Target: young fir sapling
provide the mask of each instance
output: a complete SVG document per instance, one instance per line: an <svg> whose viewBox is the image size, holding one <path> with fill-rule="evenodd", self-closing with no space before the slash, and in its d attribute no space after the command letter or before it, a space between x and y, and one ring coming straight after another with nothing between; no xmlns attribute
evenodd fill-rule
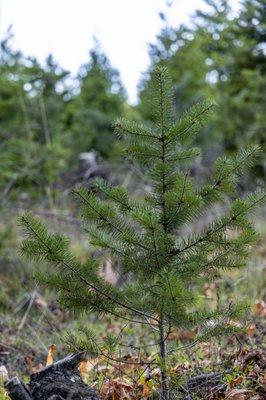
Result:
<svg viewBox="0 0 266 400"><path fill-rule="evenodd" d="M48 274L38 273L38 278L58 291L59 300L66 306L74 310L107 314L139 324L150 326L156 331L161 375L161 399L169 399L170 387L167 369L167 339L173 328L191 329L197 327L198 336L196 340L204 340L225 332L230 333L235 332L235 326L226 323L239 314L239 305L231 304L227 309L211 310L201 310L197 305L200 298L199 293L195 288L200 282L209 281L218 275L221 270L238 268L244 265L252 244L256 239L256 234L247 216L265 197L264 192L258 191L242 199L236 197L236 187L239 175L258 155L259 147L249 147L232 158L223 156L214 163L212 176L199 188L195 185L190 166L199 155L199 149L191 146L194 138L213 110L215 104L205 101L192 107L177 121L173 121L173 110L171 84L166 68L157 67L152 74L152 109L155 123L152 128L122 118L115 123L115 132L125 148L127 156L137 161L149 180L151 189L142 199L132 198L124 187L111 185L101 180L95 180L93 190L78 188L75 192L82 204L82 214L91 244L108 253L111 258L119 261L120 274L130 274L130 280L119 287L112 286L99 275L100 260L91 257L84 262L75 257L69 250L69 240L59 233L50 233L42 222L29 214L21 216L20 221L27 236L21 247L23 254L33 260L44 260L57 267ZM200 232L182 235L182 228L196 221L212 205L223 202L229 196L235 198L224 214L202 228ZM94 336L84 328L85 339L79 347L98 353Z"/></svg>

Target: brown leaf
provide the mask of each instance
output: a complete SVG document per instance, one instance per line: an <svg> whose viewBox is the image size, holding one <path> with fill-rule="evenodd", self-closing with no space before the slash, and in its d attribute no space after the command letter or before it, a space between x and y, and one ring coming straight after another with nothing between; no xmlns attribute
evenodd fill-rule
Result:
<svg viewBox="0 0 266 400"><path fill-rule="evenodd" d="M246 400L248 399L248 395L250 392L249 390L245 389L234 389L227 393L227 394L225 398L227 400Z"/></svg>
<svg viewBox="0 0 266 400"><path fill-rule="evenodd" d="M254 324L252 324L248 326L246 332L247 332L247 336L250 337L252 337L254 334L256 329L256 325Z"/></svg>
<svg viewBox="0 0 266 400"><path fill-rule="evenodd" d="M231 380L229 384L231 389L232 388L233 388L238 385L242 383L244 379L244 377L243 376L239 376Z"/></svg>
<svg viewBox="0 0 266 400"><path fill-rule="evenodd" d="M105 396L106 399L115 400L131 400L132 398L133 385L125 380L122 381L121 379L117 378L104 383L101 392L101 394Z"/></svg>
<svg viewBox="0 0 266 400"><path fill-rule="evenodd" d="M29 373L35 373L39 371L43 368L43 365L40 363L36 366L33 365L33 358L30 356L25 356L24 359L27 369Z"/></svg>
<svg viewBox="0 0 266 400"><path fill-rule="evenodd" d="M37 307L42 308L44 309L48 307L48 305L46 301L43 297L38 294L35 299L35 305L37 305Z"/></svg>
<svg viewBox="0 0 266 400"><path fill-rule="evenodd" d="M266 317L266 303L262 300L256 300L255 303L254 310L254 314L259 316L262 317Z"/></svg>
<svg viewBox="0 0 266 400"><path fill-rule="evenodd" d="M82 361L79 363L78 368L80 372L82 379L86 380L90 371L99 363L99 358L95 358L90 360Z"/></svg>
<svg viewBox="0 0 266 400"><path fill-rule="evenodd" d="M183 340L193 340L196 336L196 332L192 330L188 330L178 329L174 331L168 336L168 340L174 340L178 339Z"/></svg>
<svg viewBox="0 0 266 400"><path fill-rule="evenodd" d="M49 348L46 361L46 366L53 364L54 360L54 354L55 354L57 349L55 344L52 344Z"/></svg>
<svg viewBox="0 0 266 400"><path fill-rule="evenodd" d="M253 370L256 366L256 364L259 368L263 368L264 364L265 366L266 358L264 354L261 350L249 350L244 356L242 361L242 365L244 372L248 368L251 363L253 366Z"/></svg>
<svg viewBox="0 0 266 400"><path fill-rule="evenodd" d="M210 283L205 283L204 288L204 293L207 299L210 299L215 298L216 294L217 286L218 285L214 282Z"/></svg>
<svg viewBox="0 0 266 400"><path fill-rule="evenodd" d="M154 382L152 378L151 380L150 372L149 374L143 375L141 377L138 382L139 385L141 389L141 397L142 397L146 398L150 396L152 392L154 387Z"/></svg>

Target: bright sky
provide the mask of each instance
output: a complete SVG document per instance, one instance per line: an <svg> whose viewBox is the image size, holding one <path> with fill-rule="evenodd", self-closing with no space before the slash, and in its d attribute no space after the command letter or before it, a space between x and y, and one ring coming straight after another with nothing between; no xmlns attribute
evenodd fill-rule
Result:
<svg viewBox="0 0 266 400"><path fill-rule="evenodd" d="M149 66L148 43L153 42L163 25L157 13L164 12L167 16L168 21L171 26L177 26L181 23L189 21L189 15L193 14L196 8L204 8L203 0L0 0L0 35L2 36L9 26L13 26L12 30L15 35L14 47L21 50L27 55L35 56L42 62L51 52L61 66L75 74L81 64L88 60L88 51L94 45L93 37L97 37L103 49L107 55L112 65L120 71L122 81L127 91L130 102L134 103L136 99L136 87L143 71ZM230 0L235 5L239 0ZM167 7L167 3L172 3L171 7Z"/></svg>

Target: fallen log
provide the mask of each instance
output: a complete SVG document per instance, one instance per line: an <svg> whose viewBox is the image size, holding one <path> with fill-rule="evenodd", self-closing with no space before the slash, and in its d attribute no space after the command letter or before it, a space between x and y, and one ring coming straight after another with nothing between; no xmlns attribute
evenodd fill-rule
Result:
<svg viewBox="0 0 266 400"><path fill-rule="evenodd" d="M223 381L224 373L220 372L214 372L212 373L208 373L195 376L190 378L187 383L187 390L189 394L193 394L193 396L197 395L201 398L200 396L205 396L209 395L214 392L217 394L224 391L227 385ZM190 400L190 398L188 395L187 399Z"/></svg>
<svg viewBox="0 0 266 400"><path fill-rule="evenodd" d="M16 377L8 381L5 385L9 397L13 400L95 400L99 400L99 396L94 389L84 383L80 375L78 368L79 362L85 360L84 353L78 353L67 357L54 363L35 373L30 376L30 382L28 388Z"/></svg>
<svg viewBox="0 0 266 400"><path fill-rule="evenodd" d="M188 380L187 385L188 389L192 391L195 391L202 388L203 387L210 387L215 386L221 384L221 381L223 377L223 373L219 372L214 372L212 373L208 373L199 375L192 377Z"/></svg>

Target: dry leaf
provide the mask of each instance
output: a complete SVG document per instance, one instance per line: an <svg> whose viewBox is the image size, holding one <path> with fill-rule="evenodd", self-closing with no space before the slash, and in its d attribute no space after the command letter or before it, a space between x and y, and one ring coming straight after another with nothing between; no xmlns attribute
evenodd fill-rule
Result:
<svg viewBox="0 0 266 400"><path fill-rule="evenodd" d="M36 305L40 308L47 308L48 306L47 302L46 301L43 297L38 294L36 297L35 302Z"/></svg>
<svg viewBox="0 0 266 400"><path fill-rule="evenodd" d="M150 396L152 392L154 387L154 383L152 379L145 374L139 379L138 383L142 389L141 396L145 398Z"/></svg>
<svg viewBox="0 0 266 400"><path fill-rule="evenodd" d="M266 303L262 300L256 300L255 302L254 311L255 315L261 316L262 317L266 317Z"/></svg>
<svg viewBox="0 0 266 400"><path fill-rule="evenodd" d="M145 384L143 385L142 386L142 391L141 396L145 398L145 397L149 397L152 391L152 386L148 385L150 384Z"/></svg>
<svg viewBox="0 0 266 400"><path fill-rule="evenodd" d="M204 293L207 299L212 299L216 297L217 284L213 282L211 283L205 283L204 288Z"/></svg>
<svg viewBox="0 0 266 400"><path fill-rule="evenodd" d="M192 330L175 329L168 337L168 340L174 340L178 339L183 340L193 340L196 336L196 332Z"/></svg>
<svg viewBox="0 0 266 400"><path fill-rule="evenodd" d="M0 367L0 381L5 382L10 379L9 378L8 372L5 366L3 365L1 366Z"/></svg>
<svg viewBox="0 0 266 400"><path fill-rule="evenodd" d="M246 332L247 332L247 336L250 337L252 337L254 334L256 329L256 325L254 324L252 324L248 326Z"/></svg>
<svg viewBox="0 0 266 400"><path fill-rule="evenodd" d="M24 359L27 369L29 373L35 373L39 371L44 367L43 364L40 363L36 366L33 365L33 358L30 356L25 356Z"/></svg>
<svg viewBox="0 0 266 400"><path fill-rule="evenodd" d="M248 395L250 392L249 390L245 389L234 389L227 393L227 394L225 398L227 400L246 400L248 399Z"/></svg>
<svg viewBox="0 0 266 400"><path fill-rule="evenodd" d="M86 380L90 371L99 363L99 358L95 358L90 360L82 361L79 363L78 368L80 372L81 376L83 380Z"/></svg>
<svg viewBox="0 0 266 400"><path fill-rule="evenodd" d="M113 267L110 261L104 261L103 265L101 269L100 274L107 282L114 286L116 285L118 280L118 276Z"/></svg>
<svg viewBox="0 0 266 400"><path fill-rule="evenodd" d="M244 377L243 376L239 376L235 378L230 381L230 388L232 388L242 383L244 379Z"/></svg>
<svg viewBox="0 0 266 400"><path fill-rule="evenodd" d="M55 354L57 349L55 344L52 344L49 348L46 361L46 366L53 364L54 360L54 354Z"/></svg>
<svg viewBox="0 0 266 400"><path fill-rule="evenodd" d="M133 398L132 397L133 385L125 380L123 380L123 381L118 378L117 378L106 383L105 387L102 388L102 394L106 394L108 399L117 400L125 399L129 400Z"/></svg>

